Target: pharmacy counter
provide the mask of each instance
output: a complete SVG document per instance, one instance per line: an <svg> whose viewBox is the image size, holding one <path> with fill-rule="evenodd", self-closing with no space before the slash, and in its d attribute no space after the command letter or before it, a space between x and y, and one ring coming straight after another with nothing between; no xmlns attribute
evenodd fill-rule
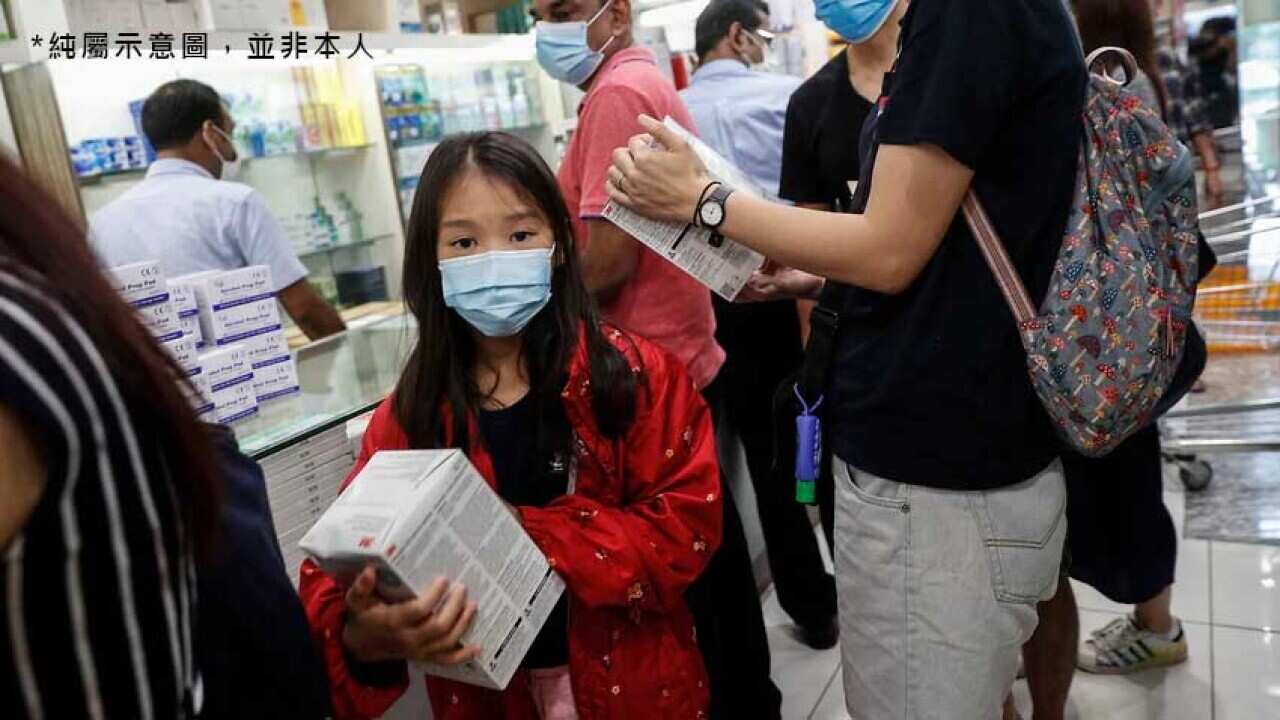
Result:
<svg viewBox="0 0 1280 720"><path fill-rule="evenodd" d="M296 354L300 393L264 403L256 416L232 424L242 451L256 459L263 468L276 529L288 570L295 579L302 557L296 543L335 498L339 485L353 466L356 446L348 437L347 422L372 410L393 388L412 347L415 329L411 315L384 314L365 317L350 325L347 331L300 348Z"/></svg>

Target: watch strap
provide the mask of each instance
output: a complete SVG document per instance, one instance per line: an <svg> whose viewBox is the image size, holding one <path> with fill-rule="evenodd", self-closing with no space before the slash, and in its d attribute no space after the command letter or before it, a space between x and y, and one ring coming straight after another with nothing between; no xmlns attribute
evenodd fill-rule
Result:
<svg viewBox="0 0 1280 720"><path fill-rule="evenodd" d="M697 213L700 221L702 206L713 202L721 207L721 220L713 226L699 225L713 230L717 229L724 223L727 213L726 201L735 190L724 183L718 183L713 187L708 195L698 206Z"/></svg>
<svg viewBox="0 0 1280 720"><path fill-rule="evenodd" d="M717 180L711 180L702 190L695 205L693 214L692 225L696 227L701 226L700 217L702 207L707 198L709 192L718 185L722 185L721 181Z"/></svg>

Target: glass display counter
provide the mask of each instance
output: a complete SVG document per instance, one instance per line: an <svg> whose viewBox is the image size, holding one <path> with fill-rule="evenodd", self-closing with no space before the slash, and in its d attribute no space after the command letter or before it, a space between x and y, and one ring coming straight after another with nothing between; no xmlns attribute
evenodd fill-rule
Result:
<svg viewBox="0 0 1280 720"><path fill-rule="evenodd" d="M243 452L257 459L263 459L316 432L342 423L371 409L392 390L411 349L416 328L409 314L371 316L362 319L346 332L303 346L296 354L300 393L264 404L257 415L232 425Z"/></svg>

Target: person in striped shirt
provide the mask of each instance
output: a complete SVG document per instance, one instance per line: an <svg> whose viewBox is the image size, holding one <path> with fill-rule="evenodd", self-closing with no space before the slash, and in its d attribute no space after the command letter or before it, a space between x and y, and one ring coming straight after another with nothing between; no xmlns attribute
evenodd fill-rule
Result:
<svg viewBox="0 0 1280 720"><path fill-rule="evenodd" d="M9 160L0 156L0 499L0 686L0 716L7 718L183 718L197 715L202 699L193 645L197 561L210 550L218 512L215 469L208 442L175 380L177 369L102 276L81 228Z"/></svg>

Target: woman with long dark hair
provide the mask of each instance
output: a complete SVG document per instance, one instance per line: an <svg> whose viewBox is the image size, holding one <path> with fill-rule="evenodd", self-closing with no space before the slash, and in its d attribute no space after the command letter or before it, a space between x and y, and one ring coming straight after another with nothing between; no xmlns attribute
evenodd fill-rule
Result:
<svg viewBox="0 0 1280 720"><path fill-rule="evenodd" d="M194 716L200 702L193 647L196 559L210 550L217 518L217 492L209 445L178 384L179 370L105 280L79 226L6 157L0 157L0 499L0 707L23 718L173 718Z"/></svg>
<svg viewBox="0 0 1280 720"><path fill-rule="evenodd" d="M526 530L567 584L567 591L504 693L429 677L428 686L436 717L444 720L699 717L707 708L706 678L683 593L717 548L721 530L719 475L710 413L690 378L676 360L642 340L601 324L583 283L569 216L554 175L531 147L508 134L484 133L447 138L433 153L423 173L409 224L403 288L408 306L419 322L418 341L396 389L373 415L353 477L375 451L459 447L517 514ZM405 659L457 664L474 658L476 648L461 645L476 607L451 577L438 580L415 600L390 606L375 595L372 568L345 589L309 562L303 565L301 592L329 668L335 712L342 719L382 715L408 685Z"/></svg>
<svg viewBox="0 0 1280 720"><path fill-rule="evenodd" d="M1138 77L1130 79L1129 89L1139 95L1148 106L1158 111L1161 116L1166 116L1168 108L1168 96L1157 60L1157 50L1153 15L1150 0L1070 0L1086 55L1100 47L1118 47L1128 50L1137 62L1140 72ZM1114 72L1124 73L1117 68L1110 68Z"/></svg>
<svg viewBox="0 0 1280 720"><path fill-rule="evenodd" d="M1067 514L1072 531L1069 538L1072 577L1097 589L1114 602L1134 605L1134 613L1093 631L1078 650L1078 668L1089 673L1128 674L1184 662L1190 650L1180 621L1170 613L1176 562L1177 534L1173 520L1164 503L1163 467L1158 430L1154 424L1133 435L1106 457L1093 459L1069 453L1064 455L1069 500ZM1166 106L1166 94L1159 72L1154 70L1156 43L1149 0L1071 0L1086 51L1105 46L1117 46L1131 51L1143 71L1130 87L1143 94L1143 83L1149 80L1159 95L1162 115Z"/></svg>

